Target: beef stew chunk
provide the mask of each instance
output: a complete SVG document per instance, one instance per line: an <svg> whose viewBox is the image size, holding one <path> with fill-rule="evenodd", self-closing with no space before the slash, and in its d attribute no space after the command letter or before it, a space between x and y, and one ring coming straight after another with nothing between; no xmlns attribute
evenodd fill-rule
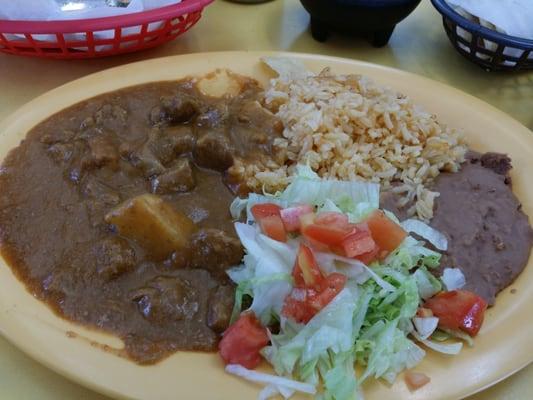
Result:
<svg viewBox="0 0 533 400"><path fill-rule="evenodd" d="M113 236L105 239L95 247L95 255L98 274L106 281L112 280L134 269L136 264L135 253L134 249L129 244L127 241L117 236Z"/></svg>
<svg viewBox="0 0 533 400"><path fill-rule="evenodd" d="M190 161L186 158L183 158L176 161L174 165L161 174L151 179L151 185L152 193L161 194L166 194L184 192L189 192L195 187L196 183L192 166Z"/></svg>
<svg viewBox="0 0 533 400"><path fill-rule="evenodd" d="M207 318L207 324L215 332L221 333L226 329L229 324L234 303L234 291L232 286L228 285L222 285L215 289L209 300L209 306Z"/></svg>
<svg viewBox="0 0 533 400"><path fill-rule="evenodd" d="M204 229L194 234L191 240L190 250L188 262L190 267L195 268L204 268L211 272L212 275L223 281L227 279L226 269L239 264L244 255L244 250L242 245L238 239L224 231L216 229Z"/></svg>
<svg viewBox="0 0 533 400"><path fill-rule="evenodd" d="M224 171L230 167L233 163L233 158L235 151L229 139L224 135L216 131L211 131L204 134L197 140L194 155L197 162L200 166L220 171Z"/></svg>
<svg viewBox="0 0 533 400"><path fill-rule="evenodd" d="M195 288L189 281L175 277L159 276L146 283L146 286L138 289L132 293L131 298L137 305L139 311L143 317L155 323L160 324L167 320L191 320L199 310L199 294Z"/></svg>

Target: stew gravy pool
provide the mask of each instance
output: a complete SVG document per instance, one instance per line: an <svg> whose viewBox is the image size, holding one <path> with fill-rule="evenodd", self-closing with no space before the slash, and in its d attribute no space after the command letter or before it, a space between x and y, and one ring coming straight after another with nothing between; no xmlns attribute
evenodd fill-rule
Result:
<svg viewBox="0 0 533 400"><path fill-rule="evenodd" d="M62 317L119 335L125 343L124 355L139 363L154 363L179 349L215 351L221 332L227 327L233 305L234 289L224 270L242 261L243 250L235 234L228 208L240 183L228 181L225 172L236 156L245 161L272 157L272 140L281 134L276 118L258 104L262 92L254 81L241 78L239 94L231 98L216 98L202 94L193 80L146 84L102 95L75 105L54 115L31 130L24 141L6 157L0 177L0 218L2 254L17 276L33 294L48 304ZM178 229L169 228L170 221L177 221Z"/></svg>

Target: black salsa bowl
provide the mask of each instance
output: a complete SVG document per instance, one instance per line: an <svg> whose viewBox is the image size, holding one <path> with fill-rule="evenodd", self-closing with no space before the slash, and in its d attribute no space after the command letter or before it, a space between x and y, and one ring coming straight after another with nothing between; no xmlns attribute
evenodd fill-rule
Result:
<svg viewBox="0 0 533 400"><path fill-rule="evenodd" d="M299 0L311 16L311 31L313 38L319 41L325 41L331 31L354 35L363 35L369 37L373 46L381 47L387 44L397 23L403 20L417 7L421 0Z"/></svg>

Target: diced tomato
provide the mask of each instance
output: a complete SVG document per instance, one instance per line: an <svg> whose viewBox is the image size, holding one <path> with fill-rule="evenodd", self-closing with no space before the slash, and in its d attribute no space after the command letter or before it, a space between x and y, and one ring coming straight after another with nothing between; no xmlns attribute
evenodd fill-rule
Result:
<svg viewBox="0 0 533 400"><path fill-rule="evenodd" d="M430 378L426 375L423 373L411 371L407 371L405 374L405 381L409 389L409 390L413 391L416 390L430 382Z"/></svg>
<svg viewBox="0 0 533 400"><path fill-rule="evenodd" d="M352 233L354 229L353 226L348 225L344 226L325 225L313 223L304 227L302 225L302 233L305 237L322 243L328 245L339 245L345 237Z"/></svg>
<svg viewBox="0 0 533 400"><path fill-rule="evenodd" d="M263 204L257 204L251 207L251 211L253 216L256 221L259 221L265 217L275 215L280 216L281 207L276 204L270 203L265 203Z"/></svg>
<svg viewBox="0 0 533 400"><path fill-rule="evenodd" d="M340 244L340 248L341 248L344 256L351 258L373 251L377 246L372 237L369 231L365 226L355 228L353 232L344 238Z"/></svg>
<svg viewBox="0 0 533 400"><path fill-rule="evenodd" d="M282 310L282 314L293 319L298 322L303 323L307 323L312 317L329 303L343 288L347 279L344 275L337 273L333 273L325 277L323 275L310 248L301 243L293 270L295 286L292 292L285 300L284 306Z"/></svg>
<svg viewBox="0 0 533 400"><path fill-rule="evenodd" d="M256 367L261 361L260 350L268 344L269 340L266 328L262 326L253 313L243 313L239 319L224 332L223 337L219 344L219 351L222 358L226 364L239 364L247 368L252 369Z"/></svg>
<svg viewBox="0 0 533 400"><path fill-rule="evenodd" d="M308 290L304 289L293 289L293 293L286 297L282 311L282 315L292 319L299 323L306 323L318 312L307 300L307 294ZM293 297L294 291L300 291L304 298L300 300L299 296Z"/></svg>
<svg viewBox="0 0 533 400"><path fill-rule="evenodd" d="M378 258L380 251L379 247L377 245L370 251L354 257L367 265Z"/></svg>
<svg viewBox="0 0 533 400"><path fill-rule="evenodd" d="M348 216L342 213L336 212L322 212L317 215L315 222L316 224L325 225L333 225L338 227L342 227L348 225L349 221Z"/></svg>
<svg viewBox="0 0 533 400"><path fill-rule="evenodd" d="M293 270L293 275L296 287L317 288L322 284L324 277L321 272L314 256L310 248L303 244L301 244L299 248L295 263Z"/></svg>
<svg viewBox="0 0 533 400"><path fill-rule="evenodd" d="M460 329L466 332L471 336L475 336L479 331L482 325L487 304L484 299L472 292L464 290L453 290L455 291L441 292L426 301L423 307L431 309L433 315L439 318L439 326L449 329L454 330Z"/></svg>
<svg viewBox="0 0 533 400"><path fill-rule="evenodd" d="M345 254L344 246L355 246L354 239L358 236L354 236L343 245L343 241L348 237L357 233L363 225L349 223L348 216L338 212L321 212L312 223L302 224L301 231L306 238L318 242L335 247L334 251L339 251L340 254ZM371 243L367 240L366 247ZM355 249L353 249L348 252L353 253Z"/></svg>
<svg viewBox="0 0 533 400"><path fill-rule="evenodd" d="M295 288L291 294L286 299L282 310L282 314L293 319L297 322L302 323L306 323L315 315L333 300L338 293L344 288L347 279L344 275L337 273L332 273L323 280L323 283L319 289L309 288Z"/></svg>
<svg viewBox="0 0 533 400"><path fill-rule="evenodd" d="M403 241L407 236L407 232L401 228L402 227L390 219L380 210L375 210L365 222L367 223L373 238L381 252L380 257L384 257L389 253L396 249Z"/></svg>
<svg viewBox="0 0 533 400"><path fill-rule="evenodd" d="M262 218L258 220L260 226L263 233L273 239L282 242L287 242L287 236L281 217L278 215L270 215Z"/></svg>
<svg viewBox="0 0 533 400"><path fill-rule="evenodd" d="M346 283L347 279L345 275L338 273L332 273L326 277L326 278L322 288L316 295L310 298L310 304L318 311L319 311L332 301L335 296L343 289Z"/></svg>
<svg viewBox="0 0 533 400"><path fill-rule="evenodd" d="M312 214L314 210L312 206L308 205L300 205L292 207L286 208L281 210L280 213L286 232L297 232L300 228L300 217L306 214Z"/></svg>
<svg viewBox="0 0 533 400"><path fill-rule="evenodd" d="M325 244L310 238L306 237L305 240L312 248L314 250L321 252L329 252L333 250L329 246Z"/></svg>

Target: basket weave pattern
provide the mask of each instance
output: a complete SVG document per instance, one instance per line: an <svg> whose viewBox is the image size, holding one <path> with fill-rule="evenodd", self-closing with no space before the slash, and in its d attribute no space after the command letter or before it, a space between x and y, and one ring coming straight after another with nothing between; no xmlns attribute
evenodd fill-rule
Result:
<svg viewBox="0 0 533 400"><path fill-rule="evenodd" d="M444 28L450 41L460 54L487 70L518 70L533 69L533 40L524 39L511 36L486 28L467 19L457 13L443 0L431 0L434 6L442 15Z"/></svg>
<svg viewBox="0 0 533 400"><path fill-rule="evenodd" d="M12 21L0 20L0 51L10 54L60 59L83 59L107 56L131 52L154 47L171 40L187 31L196 24L201 17L202 9L213 0L184 0L177 4L139 13L129 14L121 16L82 20L54 21Z"/></svg>

